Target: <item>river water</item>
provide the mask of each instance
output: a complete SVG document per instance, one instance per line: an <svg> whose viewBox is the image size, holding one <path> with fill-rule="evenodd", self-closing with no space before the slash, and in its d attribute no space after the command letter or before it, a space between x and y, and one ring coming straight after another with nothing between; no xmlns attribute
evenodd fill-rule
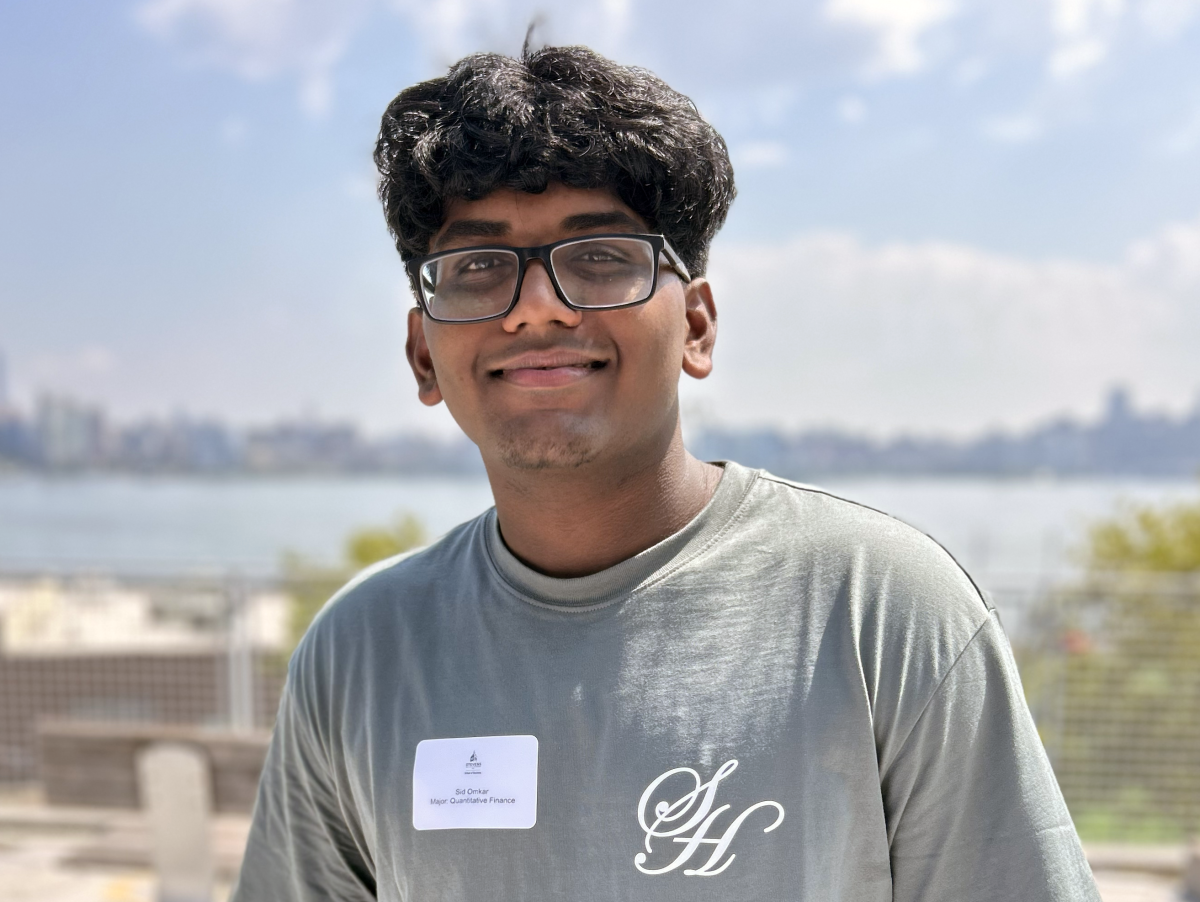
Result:
<svg viewBox="0 0 1200 902"><path fill-rule="evenodd" d="M295 552L326 563L338 559L347 534L358 528L385 523L405 511L417 515L435 536L491 506L491 493L485 480L418 477L235 478L231 479L155 478L96 475L51 478L26 475L0 476L0 573L79 570L118 572L229 570L261 574L274 573L284 553ZM1159 503L1200 498L1198 483L1142 480L1025 480L872 478L824 483L823 487L901 518L937 538L983 585L1022 586L1071 571L1073 551L1079 548L1090 522L1114 512L1122 503Z"/></svg>

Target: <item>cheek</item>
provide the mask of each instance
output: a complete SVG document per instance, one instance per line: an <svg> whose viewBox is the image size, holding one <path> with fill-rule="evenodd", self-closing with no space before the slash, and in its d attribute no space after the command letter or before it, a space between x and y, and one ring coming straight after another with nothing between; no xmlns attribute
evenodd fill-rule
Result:
<svg viewBox="0 0 1200 902"><path fill-rule="evenodd" d="M681 369L683 350L687 332L687 324L683 314L683 306L680 302L660 305L657 309L650 305L642 308L647 314L633 324L628 339L636 342L639 370L657 373L660 380L674 381Z"/></svg>
<svg viewBox="0 0 1200 902"><path fill-rule="evenodd" d="M447 328L463 329L464 334L471 327L437 325L435 330L427 329L427 341L439 387L448 405L452 407L470 403L470 393L466 390L469 383L470 369L473 353L468 334L459 335L446 332Z"/></svg>

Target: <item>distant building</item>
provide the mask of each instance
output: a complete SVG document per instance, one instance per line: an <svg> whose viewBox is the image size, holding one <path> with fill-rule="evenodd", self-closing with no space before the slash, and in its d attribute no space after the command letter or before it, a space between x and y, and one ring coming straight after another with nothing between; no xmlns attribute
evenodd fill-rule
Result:
<svg viewBox="0 0 1200 902"><path fill-rule="evenodd" d="M364 469L367 463L364 445L353 425L310 421L280 423L271 427L253 430L246 437L244 461L248 469L255 471L297 472L316 471L351 471Z"/></svg>
<svg viewBox="0 0 1200 902"><path fill-rule="evenodd" d="M1200 403L1181 419L1136 411L1128 390L1118 387L1110 393L1102 420L1089 424L1061 418L1019 434L993 433L960 443L937 438L901 437L885 442L833 431L813 431L788 434L772 430L744 431L711 429L700 433L691 444L695 453L707 459L735 459L748 465L766 468L780 475L800 479L849 474L1020 476L1051 474L1062 476L1122 476L1191 477L1200 473Z"/></svg>
<svg viewBox="0 0 1200 902"><path fill-rule="evenodd" d="M10 398L6 359L0 350L0 467L32 463L36 455L36 445L30 430L13 405Z"/></svg>
<svg viewBox="0 0 1200 902"><path fill-rule="evenodd" d="M103 414L99 409L64 396L44 395L38 401L35 419L35 428L38 447L43 464L53 469L72 469L102 465L106 459L106 426Z"/></svg>
<svg viewBox="0 0 1200 902"><path fill-rule="evenodd" d="M13 412L0 411L0 467L4 466L21 465L26 466L36 464L38 457L37 442L27 423Z"/></svg>
<svg viewBox="0 0 1200 902"><path fill-rule="evenodd" d="M2 417L11 410L6 360L3 351L0 349L0 417Z"/></svg>
<svg viewBox="0 0 1200 902"><path fill-rule="evenodd" d="M110 425L101 409L62 395L43 395L30 419L11 406L0 406L0 469L17 467L56 470L102 469L138 473L380 473L480 476L484 471L477 447L463 436L439 438L408 432L376 437L362 436L353 424L304 418L243 430L213 420L177 415L169 419L148 418L132 423ZM1200 395L1191 411L1174 416L1138 410L1128 390L1119 386L1109 393L1101 418L1088 423L1061 417L1018 433L995 431L965 440L906 435L881 440L832 429L786 432L774 429L703 428L688 436L689 449L704 459L731 459L799 480L858 474L1007 476L1018 477L1034 475L1192 477L1200 474ZM0 400L6 389L0 360Z"/></svg>
<svg viewBox="0 0 1200 902"><path fill-rule="evenodd" d="M169 421L146 420L121 428L114 439L114 466L144 472L223 472L240 468L242 461L239 442L223 424L211 421L197 421L178 416Z"/></svg>

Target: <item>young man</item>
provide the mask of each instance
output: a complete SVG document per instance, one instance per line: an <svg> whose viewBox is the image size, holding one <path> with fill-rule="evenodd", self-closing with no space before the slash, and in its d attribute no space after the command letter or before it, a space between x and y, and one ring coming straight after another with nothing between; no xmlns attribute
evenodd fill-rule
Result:
<svg viewBox="0 0 1200 902"><path fill-rule="evenodd" d="M444 403L483 455L497 506L424 550L377 566L346 588L315 622L293 657L235 900L805 900L839 902L1098 899L1087 865L1026 707L1009 648L995 616L968 577L938 545L900 522L847 501L733 464L701 463L681 443L677 390L680 372L702 379L712 368L717 306L703 274L709 245L735 192L724 143L687 100L647 72L621 67L580 48L547 48L516 59L480 54L399 95L385 114L376 153L385 212L420 305L409 316L408 356L424 403Z"/></svg>

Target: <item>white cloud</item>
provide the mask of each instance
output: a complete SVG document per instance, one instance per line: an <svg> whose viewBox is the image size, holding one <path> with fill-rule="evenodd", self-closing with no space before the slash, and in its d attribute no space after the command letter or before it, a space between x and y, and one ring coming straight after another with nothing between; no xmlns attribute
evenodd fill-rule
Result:
<svg viewBox="0 0 1200 902"><path fill-rule="evenodd" d="M1137 56L1145 53L1145 35L1164 41L1176 41L1200 19L1200 0L818 0L823 17L835 26L856 29L872 38L864 74L875 77L907 75L944 63L951 82L961 87L969 86L993 69L1006 68L1011 61L1023 66L1030 57L1041 60L1050 90L1058 83L1074 84L1080 76L1114 59L1118 49L1127 49Z"/></svg>
<svg viewBox="0 0 1200 902"><path fill-rule="evenodd" d="M689 403L707 403L717 419L729 422L835 423L887 431L909 428L966 433L995 424L1023 425L1063 410L1093 409L1109 386L1121 381L1153 402L1187 406L1200 386L1200 310L1193 300L1200 289L1200 222L1169 227L1131 247L1125 258L1112 264L1022 259L951 243L891 243L871 247L846 234L813 231L774 247L717 246L710 273L722 318L716 371L711 381L686 388Z"/></svg>
<svg viewBox="0 0 1200 902"><path fill-rule="evenodd" d="M300 105L310 115L319 116L327 112L332 101L332 73L373 2L370 0L340 0L336 4L317 0L147 0L135 11L136 20L154 36L180 46L190 60L226 68L251 81L288 74L298 79Z"/></svg>
<svg viewBox="0 0 1200 902"><path fill-rule="evenodd" d="M1092 68L1104 60L1108 53L1108 45L1105 41L1095 37L1085 37L1065 42L1054 50L1049 59L1048 67L1051 74L1056 78L1065 79Z"/></svg>
<svg viewBox="0 0 1200 902"><path fill-rule="evenodd" d="M1128 65L1159 51L1145 38L1148 31L1156 40L1177 40L1200 8L1200 0L1024 0L1009 7L1012 18L1006 30L993 23L991 41L967 46L970 52L986 54L989 60L1003 60L1034 51L1041 59L1045 75L1025 97L1021 114L993 116L981 122L981 133L999 142L1018 144L1036 141L1047 132L1066 125L1095 121L1104 106L1105 94L1120 93L1128 82ZM1193 123L1185 122L1173 132L1158 139L1153 149L1169 157L1187 154L1198 140ZM1114 70L1115 78L1084 78L1104 66ZM964 62L954 76L961 85L963 74L978 71Z"/></svg>
<svg viewBox="0 0 1200 902"><path fill-rule="evenodd" d="M1178 293L1195 292L1200 289L1200 218L1191 222L1174 223L1165 227L1151 237L1134 242L1127 251L1125 265L1142 282Z"/></svg>
<svg viewBox="0 0 1200 902"><path fill-rule="evenodd" d="M144 0L134 13L140 25L159 39L180 47L189 60L229 70L248 80L283 77L296 79L300 107L317 118L328 112L334 100L334 71L370 14L381 7L407 20L419 35L428 67L437 71L469 52L491 48L517 49L527 22L545 18L534 0L264 0ZM633 25L633 0L591 0L556 10L552 26L561 24L569 35L585 35L589 44L611 53L618 49Z"/></svg>
<svg viewBox="0 0 1200 902"><path fill-rule="evenodd" d="M865 121L868 111L865 103L859 96L847 96L839 101L837 108L838 116L843 122L852 125L858 125Z"/></svg>
<svg viewBox="0 0 1200 902"><path fill-rule="evenodd" d="M874 76L907 75L922 69L927 61L920 45L921 38L931 29L951 18L956 11L956 5L948 0L828 0L825 10L826 17L835 24L857 27L874 33L876 40L875 56L868 66L868 74Z"/></svg>
<svg viewBox="0 0 1200 902"><path fill-rule="evenodd" d="M1182 157L1190 155L1200 147L1200 108L1196 108L1182 123L1168 133L1160 143L1159 148L1163 154L1169 157Z"/></svg>
<svg viewBox="0 0 1200 902"><path fill-rule="evenodd" d="M1053 0L1051 7L1052 22L1056 32L1066 37L1074 37L1087 33L1099 23L1120 15L1125 9L1125 0Z"/></svg>
<svg viewBox="0 0 1200 902"><path fill-rule="evenodd" d="M1138 11L1142 23L1151 34L1161 39L1173 39L1190 26L1200 9L1200 0L1143 0Z"/></svg>
<svg viewBox="0 0 1200 902"><path fill-rule="evenodd" d="M586 35L588 43L606 52L614 53L629 36L634 23L634 11L633 0L598 0L593 3L578 3L572 10L571 30L573 34Z"/></svg>
<svg viewBox="0 0 1200 902"><path fill-rule="evenodd" d="M1048 68L1052 76L1059 79L1069 78L1096 66L1106 58L1117 26L1126 11L1124 0L1053 0L1051 11L1052 29L1057 40L1048 62Z"/></svg>
<svg viewBox="0 0 1200 902"><path fill-rule="evenodd" d="M495 31L503 15L509 11L509 4L501 0L392 0L391 9L411 21L423 39L426 52L433 60L436 67L441 68L469 52L481 49L480 38L487 44L495 44Z"/></svg>
<svg viewBox="0 0 1200 902"><path fill-rule="evenodd" d="M410 22L420 36L430 69L438 72L467 53L483 50L498 50L511 53L518 49L529 23L536 23L534 41L550 43L585 43L603 53L620 57L627 37L636 30L634 0L577 0L569 3L563 0L397 0L389 0L388 8Z"/></svg>
<svg viewBox="0 0 1200 902"><path fill-rule="evenodd" d="M762 141L749 143L732 147L729 153L736 168L751 169L773 168L781 166L787 162L789 155L786 145L773 141Z"/></svg>
<svg viewBox="0 0 1200 902"><path fill-rule="evenodd" d="M138 0L135 19L150 33L180 49L187 59L232 71L247 79L286 78L294 81L300 106L315 117L327 112L335 101L335 73L359 30L379 11L400 17L418 37L423 68L431 74L468 52L481 49L515 50L526 25L534 16L544 21L538 36L552 42L585 42L618 59L626 58L631 45L646 55L645 22L690 14L679 0L668 5L669 13L651 15L647 5L628 0L344 0ZM756 28L808 28L816 41L825 40L809 19L814 14L844 33L848 29L864 39L850 66L872 79L911 75L945 61L949 80L962 88L1032 51L1042 60L1049 84L1075 85L1078 76L1104 64L1119 47L1149 32L1163 39L1176 39L1200 15L1200 0L816 0L806 0L778 18L763 18ZM796 97L796 72L785 53L774 62L744 56L752 48L710 61L720 72L755 72L752 85L734 75L729 87L767 125L784 123L791 116ZM696 13L701 33L726 26L710 13ZM661 63L679 50L655 50L648 55ZM758 48L761 44L732 41L730 47ZM764 64L779 67L764 73Z"/></svg>
<svg viewBox="0 0 1200 902"><path fill-rule="evenodd" d="M1036 117L1026 115L1017 115L1005 117L998 117L985 120L982 124L981 130L986 137L1003 143L1018 144L1028 143L1037 140L1042 134L1042 126Z"/></svg>
<svg viewBox="0 0 1200 902"><path fill-rule="evenodd" d="M954 81L959 87L968 88L978 82L988 74L989 64L985 59L978 57L971 57L957 66L953 76Z"/></svg>

